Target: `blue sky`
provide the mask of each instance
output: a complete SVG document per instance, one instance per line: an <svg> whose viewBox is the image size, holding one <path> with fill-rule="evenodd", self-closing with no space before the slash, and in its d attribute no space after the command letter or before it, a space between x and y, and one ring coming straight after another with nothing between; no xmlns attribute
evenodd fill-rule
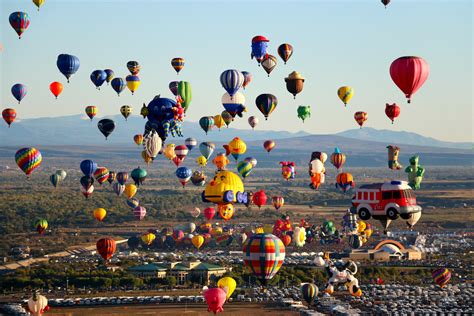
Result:
<svg viewBox="0 0 474 316"><path fill-rule="evenodd" d="M193 99L186 120L197 121L201 116L218 114L222 111L221 96L225 92L218 81L222 70L233 68L254 73L254 80L244 92L248 111L245 118L231 124L237 128L248 128L247 117L254 114L261 119L258 128L295 131L304 130L315 134L331 133L358 127L353 118L354 111L368 111L369 119L365 124L373 128L411 131L443 140L458 141L472 141L472 1L411 1L393 0L386 10L378 0L362 1L261 1L257 4L250 1L115 1L47 0L39 13L30 0L1 0L0 5L0 41L5 49L0 53L1 73L1 108L15 107L20 118L82 114L86 105L98 105L100 116L117 114L121 105L132 105L137 116L143 102L148 103L156 94L171 97L167 84L174 80L188 80L193 86ZM391 80L388 69L393 60L404 55L422 56L430 65L431 72L427 81L414 97L411 105L407 105L403 94ZM112 68L121 78L129 74L125 63L130 60L138 60L142 66L140 77L143 82L133 97L126 89L119 98L109 86L97 91L88 77L94 69ZM251 37L261 34L270 39L269 52L275 56L278 45L286 42L293 45L294 53L286 66L281 59L269 78L250 56ZM56 66L56 58L61 52L79 56L81 67L68 85ZM279 105L266 122L255 106L255 97L262 93L272 93L278 97ZM8 22L8 15L14 11L26 11L30 16L31 24L20 41ZM306 78L304 90L295 100L287 90L283 79L295 69ZM341 85L352 85L356 93L346 109L335 93ZM19 106L10 93L11 86L18 82L28 85L28 95ZM386 102L401 105L401 114L393 126L384 113ZM312 117L303 124L296 116L297 105L311 105ZM187 60L184 69L178 77L170 65L171 58L180 56ZM49 91L49 83L60 80L66 87L57 101Z"/></svg>

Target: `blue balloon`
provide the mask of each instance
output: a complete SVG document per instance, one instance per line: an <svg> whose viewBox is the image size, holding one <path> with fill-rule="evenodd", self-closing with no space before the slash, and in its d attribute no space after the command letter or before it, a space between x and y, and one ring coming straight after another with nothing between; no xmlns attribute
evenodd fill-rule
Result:
<svg viewBox="0 0 474 316"><path fill-rule="evenodd" d="M93 83L96 87L98 89L100 89L100 86L106 81L107 77L107 73L103 70L96 70L91 73L90 78Z"/></svg>
<svg viewBox="0 0 474 316"><path fill-rule="evenodd" d="M147 116L148 120L145 126L145 134L149 133L153 129L157 132L162 140L165 141L168 136L172 123L173 123L173 127L177 126L174 117L174 113L173 108L177 107L176 106L176 102L174 100L166 98L161 98L160 96L156 96L148 105L147 108L148 112Z"/></svg>
<svg viewBox="0 0 474 316"><path fill-rule="evenodd" d="M264 41L254 41L256 42L252 42L251 46L252 50L252 56L255 57L259 64L261 63L261 62L267 54L268 42Z"/></svg>
<svg viewBox="0 0 474 316"><path fill-rule="evenodd" d="M190 178L192 174L192 170L187 167L178 167L176 171L176 175L180 180L183 179L183 180L188 179Z"/></svg>
<svg viewBox="0 0 474 316"><path fill-rule="evenodd" d="M126 83L124 79L122 78L117 77L117 78L112 79L111 84L112 87L117 94L120 95L121 92L125 89L126 85Z"/></svg>
<svg viewBox="0 0 474 316"><path fill-rule="evenodd" d="M91 160L85 160L81 162L80 167L81 170L85 176L87 176L91 177L97 168L97 164Z"/></svg>
<svg viewBox="0 0 474 316"><path fill-rule="evenodd" d="M228 69L230 70L226 70L221 74L220 79L220 81L223 87L231 97L242 87L244 80L244 76L240 71L233 69Z"/></svg>
<svg viewBox="0 0 474 316"><path fill-rule="evenodd" d="M67 54L60 54L57 59L57 66L61 73L66 77L68 82L70 77L77 72L80 66L80 62L78 58L75 56Z"/></svg>
<svg viewBox="0 0 474 316"><path fill-rule="evenodd" d="M18 102L20 105L21 100L25 97L27 93L27 89L25 85L18 83L14 85L13 85L11 89L11 92L12 94Z"/></svg>

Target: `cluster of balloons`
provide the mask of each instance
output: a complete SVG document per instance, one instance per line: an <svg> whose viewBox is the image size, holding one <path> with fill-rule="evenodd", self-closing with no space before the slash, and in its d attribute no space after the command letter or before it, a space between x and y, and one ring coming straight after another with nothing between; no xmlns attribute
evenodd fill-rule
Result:
<svg viewBox="0 0 474 316"><path fill-rule="evenodd" d="M67 173L66 171L61 169L62 170L58 170L50 176L50 181L55 188L59 185L59 183L66 179Z"/></svg>

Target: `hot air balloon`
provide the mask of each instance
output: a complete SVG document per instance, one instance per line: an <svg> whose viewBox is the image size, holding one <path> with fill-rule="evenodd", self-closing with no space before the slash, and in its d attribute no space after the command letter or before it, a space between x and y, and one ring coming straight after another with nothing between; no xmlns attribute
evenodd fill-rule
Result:
<svg viewBox="0 0 474 316"><path fill-rule="evenodd" d="M80 62L78 58L75 56L67 54L60 54L57 59L57 66L61 73L66 77L68 82L70 77L77 72L80 66Z"/></svg>
<svg viewBox="0 0 474 316"><path fill-rule="evenodd" d="M103 167L99 167L95 170L94 175L94 176L99 183L100 184L102 184L108 180L109 175L109 171L107 168Z"/></svg>
<svg viewBox="0 0 474 316"><path fill-rule="evenodd" d="M392 125L394 123L394 119L398 117L400 114L400 108L396 103L390 104L387 103L386 105L385 112L386 116L392 121Z"/></svg>
<svg viewBox="0 0 474 316"><path fill-rule="evenodd" d="M207 220L209 220L209 221L213 219L216 213L216 210L212 207L207 207L209 208L204 209L203 213Z"/></svg>
<svg viewBox="0 0 474 316"><path fill-rule="evenodd" d="M287 43L283 43L285 44L281 44L278 48L278 54L284 62L286 64L289 59L292 56L293 52L293 46Z"/></svg>
<svg viewBox="0 0 474 316"><path fill-rule="evenodd" d="M244 179L249 175L253 168L252 164L250 162L240 161L237 165L237 169L239 173L242 177Z"/></svg>
<svg viewBox="0 0 474 316"><path fill-rule="evenodd" d="M197 140L195 138L189 137L191 138L186 138L185 141L185 146L189 149L187 150L192 150L197 144Z"/></svg>
<svg viewBox="0 0 474 316"><path fill-rule="evenodd" d="M242 87L244 80L244 76L240 71L233 69L228 69L230 70L226 70L221 74L220 79L221 84L230 96L232 98L237 91Z"/></svg>
<svg viewBox="0 0 474 316"><path fill-rule="evenodd" d="M192 243L199 251L200 247L204 244L204 237L201 235L196 235L192 237Z"/></svg>
<svg viewBox="0 0 474 316"><path fill-rule="evenodd" d="M264 190L260 190L260 191L254 193L252 199L253 204L257 205L259 208L260 210L261 206L265 205L267 201L267 197Z"/></svg>
<svg viewBox="0 0 474 316"><path fill-rule="evenodd" d="M132 113L133 109L132 107L128 105L125 105L120 108L120 112L125 119L127 120L127 119Z"/></svg>
<svg viewBox="0 0 474 316"><path fill-rule="evenodd" d="M113 132L115 128L115 124L113 120L109 119L103 119L98 122L98 128L105 137L107 141L107 137Z"/></svg>
<svg viewBox="0 0 474 316"><path fill-rule="evenodd" d="M175 96L179 95L178 94L178 89L179 81L173 81L169 83L169 89L173 94Z"/></svg>
<svg viewBox="0 0 474 316"><path fill-rule="evenodd" d="M118 172L117 175L117 182L121 185L125 185L126 181L127 183L128 177L128 173L126 172Z"/></svg>
<svg viewBox="0 0 474 316"><path fill-rule="evenodd" d="M215 149L215 144L211 142L202 142L199 146L200 151L203 156L207 158L205 159L209 159Z"/></svg>
<svg viewBox="0 0 474 316"><path fill-rule="evenodd" d="M142 134L138 134L134 135L134 139L133 137L135 143L137 144L135 145L141 145L143 142L144 138Z"/></svg>
<svg viewBox="0 0 474 316"><path fill-rule="evenodd" d="M131 176L135 183L135 185L139 187L145 180L147 176L147 172L146 170L139 167L136 168L131 171Z"/></svg>
<svg viewBox="0 0 474 316"><path fill-rule="evenodd" d="M271 55L267 55L262 61L261 64L263 68L266 72L269 78L270 74L276 66L277 64L277 59L275 56Z"/></svg>
<svg viewBox="0 0 474 316"><path fill-rule="evenodd" d="M137 90L141 82L139 77L135 75L128 75L126 78L126 82L128 89L132 92L132 96L136 90Z"/></svg>
<svg viewBox="0 0 474 316"><path fill-rule="evenodd" d="M295 168L295 163L291 161L282 161L284 162L280 162L282 175L285 180L287 180L295 178L296 171Z"/></svg>
<svg viewBox="0 0 474 316"><path fill-rule="evenodd" d="M61 177L57 174L55 173L50 176L50 181L55 188L56 188L60 181L61 181Z"/></svg>
<svg viewBox="0 0 474 316"><path fill-rule="evenodd" d="M418 213L412 213L410 217L406 222L407 225L410 230L412 229L414 225L418 222L421 217L422 213L420 212L416 212Z"/></svg>
<svg viewBox="0 0 474 316"><path fill-rule="evenodd" d="M446 268L442 268L435 270L432 274L434 281L440 288L442 288L448 283L451 278L451 272Z"/></svg>
<svg viewBox="0 0 474 316"><path fill-rule="evenodd" d="M17 114L15 109L9 108L7 108L2 111L2 116L5 121L8 124L9 128L12 123L13 123L16 118Z"/></svg>
<svg viewBox="0 0 474 316"><path fill-rule="evenodd" d="M385 8L386 10L387 5L392 1L390 0L381 0L381 1Z"/></svg>
<svg viewBox="0 0 474 316"><path fill-rule="evenodd" d="M34 169L39 167L42 161L42 155L38 149L31 147L26 148L22 148L17 151L15 155L15 159L18 166L26 175L28 178Z"/></svg>
<svg viewBox="0 0 474 316"><path fill-rule="evenodd" d="M96 245L97 251L100 255L105 261L109 260L112 257L116 250L116 243L114 239L110 238L102 238L97 241Z"/></svg>
<svg viewBox="0 0 474 316"><path fill-rule="evenodd" d="M41 218L37 220L34 225L39 235L44 234L44 233L48 227L48 223L46 219Z"/></svg>
<svg viewBox="0 0 474 316"><path fill-rule="evenodd" d="M205 300L208 305L208 312L212 312L215 314L219 313L224 311L223 306L226 300L226 293L223 289L219 288L208 288L203 292Z"/></svg>
<svg viewBox="0 0 474 316"><path fill-rule="evenodd" d="M196 161L201 167L205 167L207 164L207 160L204 156L200 155L202 156L198 156L196 159Z"/></svg>
<svg viewBox="0 0 474 316"><path fill-rule="evenodd" d="M273 196L272 199L272 204L276 210L279 210L284 204L284 198L281 196Z"/></svg>
<svg viewBox="0 0 474 316"><path fill-rule="evenodd" d="M342 153L338 147L336 147L334 151L335 152L331 154L331 162L337 170L341 169L344 164L346 160L346 158L345 154Z"/></svg>
<svg viewBox="0 0 474 316"><path fill-rule="evenodd" d="M422 57L408 56L404 56L393 61L390 67L390 75L395 84L400 88L407 98L409 103L411 102L411 98L421 87L427 79L430 71L428 63Z"/></svg>
<svg viewBox="0 0 474 316"><path fill-rule="evenodd" d="M346 192L351 189L355 187L355 182L353 178L352 174L344 172L343 173L339 173L336 178L336 182L335 186L339 189L345 193Z"/></svg>
<svg viewBox="0 0 474 316"><path fill-rule="evenodd" d="M246 71L242 71L242 73L244 77L244 81L242 85L243 89L245 89L252 80L253 79L253 75L250 73Z"/></svg>
<svg viewBox="0 0 474 316"><path fill-rule="evenodd" d="M40 316L49 309L48 302L47 298L44 296L39 294L39 291L35 291L32 296L28 301L28 308L29 312L31 312L33 316ZM39 0L34 0L35 4Z"/></svg>
<svg viewBox="0 0 474 316"><path fill-rule="evenodd" d="M128 70L129 70L132 75L137 75L140 71L141 67L137 61L128 61L126 65Z"/></svg>
<svg viewBox="0 0 474 316"><path fill-rule="evenodd" d="M273 150L276 145L276 143L272 140L266 140L263 145L263 146L268 153Z"/></svg>
<svg viewBox="0 0 474 316"><path fill-rule="evenodd" d="M94 190L94 186L92 185L89 186L91 187L86 188L83 186L81 186L81 193L86 197L84 198L88 199L90 195L91 196Z"/></svg>
<svg viewBox="0 0 474 316"><path fill-rule="evenodd" d="M112 78L111 85L113 89L117 94L119 97L120 95L120 93L124 90L127 85L123 78L118 77L113 79Z"/></svg>
<svg viewBox="0 0 474 316"><path fill-rule="evenodd" d="M315 284L311 283L304 283L301 288L301 291L303 299L307 302L308 306L311 306L318 294L318 288Z"/></svg>
<svg viewBox="0 0 474 316"><path fill-rule="evenodd" d="M257 159L253 157L246 157L244 160L244 161L249 162L251 163L253 167L256 167L257 163Z"/></svg>
<svg viewBox="0 0 474 316"><path fill-rule="evenodd" d="M186 112L192 100L192 91L191 84L188 82L184 81L180 81L178 85L178 89L177 90L178 94L181 99L181 106L183 107L184 111L185 112Z"/></svg>
<svg viewBox="0 0 474 316"><path fill-rule="evenodd" d="M90 78L90 79L97 89L100 90L100 86L106 81L107 77L107 73L103 70L95 70L91 73Z"/></svg>
<svg viewBox="0 0 474 316"><path fill-rule="evenodd" d="M176 156L175 151L175 144L169 144L164 148L163 153L167 159L171 160Z"/></svg>
<svg viewBox="0 0 474 316"><path fill-rule="evenodd" d="M189 151L185 145L178 145L180 146L176 146L174 150L176 156L173 159L173 161L177 167L184 161Z"/></svg>
<svg viewBox="0 0 474 316"><path fill-rule="evenodd" d="M207 136L208 131L210 131L214 125L214 118L211 116L205 116L200 118L199 123L200 126L205 132Z"/></svg>
<svg viewBox="0 0 474 316"><path fill-rule="evenodd" d="M133 250L134 249L138 248L140 244L140 238L134 236L132 237L131 237L127 240L127 244L129 248Z"/></svg>
<svg viewBox="0 0 474 316"><path fill-rule="evenodd" d="M220 114L213 116L214 123L214 127L215 125L219 130L226 125L226 124L224 120Z"/></svg>
<svg viewBox="0 0 474 316"><path fill-rule="evenodd" d="M158 154L162 148L162 140L159 136L157 132L153 129L150 133L146 134L144 138L143 139L143 147L145 152L151 159L155 159Z"/></svg>
<svg viewBox="0 0 474 316"><path fill-rule="evenodd" d="M294 71L288 75L285 79L287 89L294 97L295 99L296 95L296 94L300 93L303 89L303 85L305 80L305 78L301 76L298 72Z"/></svg>
<svg viewBox="0 0 474 316"><path fill-rule="evenodd" d="M237 114L240 118L241 117L243 116L243 112L247 111L245 105L244 107L245 102L245 98L243 94L239 92L237 92L232 96L229 95L231 94L226 93L222 96L221 100L222 104L227 112L234 118Z"/></svg>
<svg viewBox="0 0 474 316"><path fill-rule="evenodd" d="M156 236L156 235L150 232L147 233L142 235L141 238L142 242L146 245L149 246L155 240Z"/></svg>
<svg viewBox="0 0 474 316"><path fill-rule="evenodd" d="M263 286L266 286L267 282L274 277L281 267L285 258L285 247L279 238L271 234L254 234L249 237L243 248L243 257L245 265L251 270L257 279L261 282Z"/></svg>
<svg viewBox="0 0 474 316"><path fill-rule="evenodd" d="M239 157L245 153L247 149L245 142L238 137L236 137L226 145L223 145L226 151L227 156L231 154L234 158L237 161Z"/></svg>
<svg viewBox="0 0 474 316"><path fill-rule="evenodd" d="M25 12L14 12L10 14L9 18L9 22L11 26L15 31L18 35L20 40L23 33L28 27L30 23L29 17L27 13Z"/></svg>
<svg viewBox="0 0 474 316"><path fill-rule="evenodd" d="M130 199L136 194L137 190L137 186L133 184L126 184L125 186L124 193L128 199Z"/></svg>
<svg viewBox="0 0 474 316"><path fill-rule="evenodd" d="M136 219L139 220L143 220L146 215L146 208L145 208L141 206L138 206L133 209L133 213Z"/></svg>
<svg viewBox="0 0 474 316"><path fill-rule="evenodd" d="M253 130L256 127L259 121L257 117L253 116L251 116L248 118L248 122L249 124L252 128Z"/></svg>
<svg viewBox="0 0 474 316"><path fill-rule="evenodd" d="M105 209L103 208L98 208L94 210L93 213L94 218L99 221L102 222L104 218L105 218L107 213Z"/></svg>
<svg viewBox="0 0 474 316"><path fill-rule="evenodd" d="M56 100L61 93L62 93L63 89L63 85L59 82L52 82L49 87L51 92L56 98Z"/></svg>
<svg viewBox="0 0 474 316"><path fill-rule="evenodd" d="M200 213L201 215L201 210L198 208L196 207L190 211L190 215L195 218L199 217Z"/></svg>
<svg viewBox="0 0 474 316"><path fill-rule="evenodd" d="M225 123L227 127L228 127L233 120L233 119L232 115L228 112L227 111L223 111L222 113L221 111L221 116Z"/></svg>
<svg viewBox="0 0 474 316"><path fill-rule="evenodd" d="M113 186L113 191L117 194L115 195L119 196L123 194L125 189L125 185L123 185L119 183L114 183Z"/></svg>
<svg viewBox="0 0 474 316"><path fill-rule="evenodd" d="M18 102L20 104L22 99L26 96L27 92L27 89L25 85L18 83L16 84L14 84L11 89L11 92L14 97Z"/></svg>
<svg viewBox="0 0 474 316"><path fill-rule="evenodd" d="M421 189L420 188L421 182L422 182L425 171L425 169L420 165L419 164L419 157L420 156L416 155L410 158L409 163L410 161L410 166L408 166L405 170L405 171L408 175L408 183L411 188L415 190Z"/></svg>
<svg viewBox="0 0 474 316"><path fill-rule="evenodd" d="M219 204L217 205L219 216L225 221L227 221L231 219L234 213L234 207L232 203L227 203L223 204Z"/></svg>
<svg viewBox="0 0 474 316"><path fill-rule="evenodd" d="M337 92L338 96L345 106L347 105L353 96L354 92L354 90L352 87L348 86L343 86L339 88Z"/></svg>
<svg viewBox="0 0 474 316"><path fill-rule="evenodd" d="M107 179L107 181L110 183L108 184L112 184L116 179L116 173L113 171L109 171L109 175Z"/></svg>
<svg viewBox="0 0 474 316"><path fill-rule="evenodd" d="M309 106L299 106L297 109L297 114L298 118L302 119L303 123L304 123L305 120L311 116L311 107Z"/></svg>
<svg viewBox="0 0 474 316"><path fill-rule="evenodd" d="M138 205L139 207L139 200L135 198L130 198L126 200L127 207L128 205L132 210L136 208Z"/></svg>
<svg viewBox="0 0 474 316"><path fill-rule="evenodd" d="M66 178L67 174L68 173L64 170L60 169L61 170L57 170L56 173L59 177L60 175L61 180L64 180Z"/></svg>
<svg viewBox="0 0 474 316"><path fill-rule="evenodd" d="M354 114L354 118L360 127L361 129L364 124L366 120L367 122L368 117L367 113L362 111L359 111Z"/></svg>
<svg viewBox="0 0 474 316"><path fill-rule="evenodd" d="M256 106L265 117L266 121L267 120L269 115L274 111L278 103L277 99L274 95L270 94L260 94L256 99Z"/></svg>
<svg viewBox="0 0 474 316"><path fill-rule="evenodd" d="M226 294L226 298L229 299L232 295L236 288L237 284L235 280L231 277L223 277L218 280L217 285L220 288L225 290Z"/></svg>
<svg viewBox="0 0 474 316"><path fill-rule="evenodd" d="M178 75L179 73L184 67L185 63L185 59L184 58L176 57L178 58L174 58L171 60L171 64L175 71L176 71Z"/></svg>
<svg viewBox="0 0 474 316"><path fill-rule="evenodd" d="M223 153L219 153L212 161L215 166L216 166L218 170L224 170L226 167L230 162L226 155Z"/></svg>
<svg viewBox="0 0 474 316"><path fill-rule="evenodd" d="M403 166L398 162L400 148L396 146L390 145L386 147L388 150L388 165L389 169L394 170L400 170Z"/></svg>
<svg viewBox="0 0 474 316"><path fill-rule="evenodd" d="M39 12L41 6L44 4L45 0L33 0L33 2L37 7Z"/></svg>
<svg viewBox="0 0 474 316"><path fill-rule="evenodd" d="M178 167L176 171L176 175L183 187L184 188L185 186L189 181L192 175L192 170L186 167Z"/></svg>
<svg viewBox="0 0 474 316"><path fill-rule="evenodd" d="M104 71L106 74L106 78L105 80L107 83L108 84L112 81L115 75L113 70L111 69L105 69Z"/></svg>
<svg viewBox="0 0 474 316"><path fill-rule="evenodd" d="M268 55L267 53L267 49L269 40L265 37L259 35L252 38L251 47L252 48L251 55L251 59L255 58L260 66L261 61Z"/></svg>
<svg viewBox="0 0 474 316"><path fill-rule="evenodd" d="M142 157L144 161L148 166L153 160L149 155L148 155L146 151L142 151L141 154Z"/></svg>
<svg viewBox="0 0 474 316"><path fill-rule="evenodd" d="M86 190L90 188L93 184L94 182L94 178L90 176L82 176L80 180L81 186Z"/></svg>
<svg viewBox="0 0 474 316"><path fill-rule="evenodd" d="M86 115L90 118L91 122L92 120L96 115L98 111L98 108L95 106L87 106L85 109L85 111Z"/></svg>

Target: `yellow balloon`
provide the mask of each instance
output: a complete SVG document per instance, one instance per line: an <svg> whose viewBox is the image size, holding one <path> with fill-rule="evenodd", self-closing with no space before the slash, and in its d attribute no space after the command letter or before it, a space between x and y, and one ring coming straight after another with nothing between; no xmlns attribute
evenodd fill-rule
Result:
<svg viewBox="0 0 474 316"><path fill-rule="evenodd" d="M196 158L196 162L202 167L206 166L207 165L207 161L206 157L202 156L200 156Z"/></svg>
<svg viewBox="0 0 474 316"><path fill-rule="evenodd" d="M358 233L362 233L366 228L366 223L364 221L360 220L359 222L358 220L358 230L357 228Z"/></svg>
<svg viewBox="0 0 474 316"><path fill-rule="evenodd" d="M154 241L156 237L155 234L151 233L147 233L141 236L141 238L142 242L149 246Z"/></svg>
<svg viewBox="0 0 474 316"><path fill-rule="evenodd" d="M107 213L105 209L103 208L98 208L93 211L93 215L96 220L101 221L106 217L106 213Z"/></svg>
<svg viewBox="0 0 474 316"><path fill-rule="evenodd" d="M217 170L223 170L229 163L230 162L226 155L223 153L219 154L212 160L212 161L214 165L219 169Z"/></svg>
<svg viewBox="0 0 474 316"><path fill-rule="evenodd" d="M40 8L40 7L44 4L45 0L32 0L32 1L38 8L38 12Z"/></svg>
<svg viewBox="0 0 474 316"><path fill-rule="evenodd" d="M137 190L137 189L136 185L132 184L127 184L125 185L124 194L128 197L126 198L131 199L136 194Z"/></svg>
<svg viewBox="0 0 474 316"><path fill-rule="evenodd" d="M146 151L142 151L141 155L145 163L148 165L153 159L148 155Z"/></svg>
<svg viewBox="0 0 474 316"><path fill-rule="evenodd" d="M204 237L201 235L194 235L191 240L193 245L199 250L202 245L203 245L204 241Z"/></svg>
<svg viewBox="0 0 474 316"><path fill-rule="evenodd" d="M221 115L219 114L215 116L214 117L214 125L219 129L225 126L225 122Z"/></svg>
<svg viewBox="0 0 474 316"><path fill-rule="evenodd" d="M348 86L343 86L338 89L338 93L337 91L339 97L344 104L347 105L351 99L354 93L354 89L352 87Z"/></svg>
<svg viewBox="0 0 474 316"><path fill-rule="evenodd" d="M140 85L141 81L127 81L127 85L128 89L132 92L132 94L137 90Z"/></svg>
<svg viewBox="0 0 474 316"><path fill-rule="evenodd" d="M213 179L208 184L205 189L204 196L207 201L219 204L220 203L236 203L236 196L238 192L244 192L244 186L242 181L239 176L232 172L223 170L218 172L217 172ZM224 194L228 191L232 191L234 193L233 196L229 196L229 194Z"/></svg>
<svg viewBox="0 0 474 316"><path fill-rule="evenodd" d="M265 234L271 234L273 231L273 225L269 224L265 224L263 227L263 230Z"/></svg>
<svg viewBox="0 0 474 316"><path fill-rule="evenodd" d="M175 151L175 144L168 144L163 151L163 154L170 160L171 160L176 156Z"/></svg>
<svg viewBox="0 0 474 316"><path fill-rule="evenodd" d="M218 284L217 282L218 287L224 289L225 287L227 288L226 297L228 299L229 299L235 290L237 285L236 280L231 277L224 277L220 279L219 278Z"/></svg>
<svg viewBox="0 0 474 316"><path fill-rule="evenodd" d="M255 233L258 234L263 234L264 232L264 228L262 227L258 227L255 229Z"/></svg>
<svg viewBox="0 0 474 316"><path fill-rule="evenodd" d="M222 231L222 227L214 227L216 228L212 228L211 232L210 232L212 236L214 236L222 234L223 230Z"/></svg>

